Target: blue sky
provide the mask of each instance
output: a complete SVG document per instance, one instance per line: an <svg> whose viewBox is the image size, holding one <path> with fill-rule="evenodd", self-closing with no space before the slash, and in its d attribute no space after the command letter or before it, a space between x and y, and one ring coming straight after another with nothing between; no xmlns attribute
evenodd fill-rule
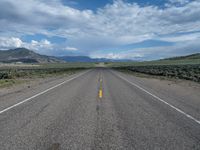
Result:
<svg viewBox="0 0 200 150"><path fill-rule="evenodd" d="M72 7L76 9L82 10L89 9L95 11L99 8L103 8L104 6L108 4L112 4L113 2L113 0L63 0L61 1L64 5ZM151 5L155 5L159 7L163 7L165 4L166 0L124 0L124 2L129 3L136 3L142 6Z"/></svg>
<svg viewBox="0 0 200 150"><path fill-rule="evenodd" d="M57 56L70 55L84 55L92 57L101 57L118 59L150 60L181 55L185 55L200 52L200 0L113 0L48 0L0 0L0 49L4 50L19 47L25 47L41 54Z"/></svg>

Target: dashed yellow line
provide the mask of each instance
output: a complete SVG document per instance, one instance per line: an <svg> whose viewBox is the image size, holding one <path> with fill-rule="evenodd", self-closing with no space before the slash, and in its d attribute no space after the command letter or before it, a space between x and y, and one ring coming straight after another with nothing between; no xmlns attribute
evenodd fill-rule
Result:
<svg viewBox="0 0 200 150"><path fill-rule="evenodd" d="M98 94L99 98L102 98L103 96L102 83L103 81L101 77L99 79L100 82L98 83L100 83L99 90Z"/></svg>
<svg viewBox="0 0 200 150"><path fill-rule="evenodd" d="M99 93L99 98L102 98L103 96L103 92L100 88Z"/></svg>

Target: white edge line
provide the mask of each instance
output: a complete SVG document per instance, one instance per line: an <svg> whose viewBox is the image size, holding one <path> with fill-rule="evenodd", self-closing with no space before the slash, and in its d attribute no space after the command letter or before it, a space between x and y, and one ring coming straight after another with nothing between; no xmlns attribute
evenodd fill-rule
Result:
<svg viewBox="0 0 200 150"><path fill-rule="evenodd" d="M120 75L119 75L115 73L114 74L116 75L120 78L124 80L130 84L138 88L144 92L145 92L153 97L169 106L174 109L180 113L184 115L190 119L194 121L199 124L200 124L200 121L196 119L192 116L186 113L180 109L170 104L159 97L151 93L138 85L132 82L131 82L125 78Z"/></svg>
<svg viewBox="0 0 200 150"><path fill-rule="evenodd" d="M46 90L39 93L24 100L22 100L22 101L11 106L6 108L1 111L0 110L0 114L1 114L9 110L22 104L33 99L34 98L39 96L47 92L60 86L64 84L77 78L83 75L84 74L85 74L91 70L89 70L87 71L82 73L74 77L64 81L64 82L58 84L50 88L46 89Z"/></svg>

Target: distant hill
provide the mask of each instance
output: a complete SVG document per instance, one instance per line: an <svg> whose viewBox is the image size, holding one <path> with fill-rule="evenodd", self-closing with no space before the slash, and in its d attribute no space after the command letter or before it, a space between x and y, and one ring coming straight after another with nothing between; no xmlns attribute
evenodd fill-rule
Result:
<svg viewBox="0 0 200 150"><path fill-rule="evenodd" d="M114 59L100 58L91 58L87 56L65 56L61 57L58 57L58 58L67 62L128 62L132 60L124 59Z"/></svg>
<svg viewBox="0 0 200 150"><path fill-rule="evenodd" d="M97 58L91 58L87 56L71 56L55 57L43 55L36 53L28 49L24 48L15 48L17 49L4 50L0 50L0 62L5 63L15 63L19 62L24 63L52 63L69 62L127 62L132 60L120 59L115 59Z"/></svg>
<svg viewBox="0 0 200 150"><path fill-rule="evenodd" d="M25 48L15 48L17 49L4 50L0 50L0 62L7 63L14 63L18 62L27 63L52 63L63 62L63 61L56 58L57 57L53 57L42 55L41 55L30 50Z"/></svg>
<svg viewBox="0 0 200 150"><path fill-rule="evenodd" d="M192 60L193 59L200 59L200 53L196 53L194 54L183 56L174 57L163 59L164 60L182 60L187 59L188 61L188 59Z"/></svg>
<svg viewBox="0 0 200 150"><path fill-rule="evenodd" d="M92 62L93 61L90 57L84 56L64 56L60 57L56 57L67 62Z"/></svg>

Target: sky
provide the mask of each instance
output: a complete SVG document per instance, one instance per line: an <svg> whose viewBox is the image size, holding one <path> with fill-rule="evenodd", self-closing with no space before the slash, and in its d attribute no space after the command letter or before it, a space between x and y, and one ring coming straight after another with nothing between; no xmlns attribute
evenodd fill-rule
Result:
<svg viewBox="0 0 200 150"><path fill-rule="evenodd" d="M23 47L30 49L38 53L53 56L63 56L67 55L74 56L82 55L96 58L128 59L139 60L153 60L182 55L186 55L200 52L200 0L47 0L0 0L0 49L5 50L14 48Z"/></svg>

